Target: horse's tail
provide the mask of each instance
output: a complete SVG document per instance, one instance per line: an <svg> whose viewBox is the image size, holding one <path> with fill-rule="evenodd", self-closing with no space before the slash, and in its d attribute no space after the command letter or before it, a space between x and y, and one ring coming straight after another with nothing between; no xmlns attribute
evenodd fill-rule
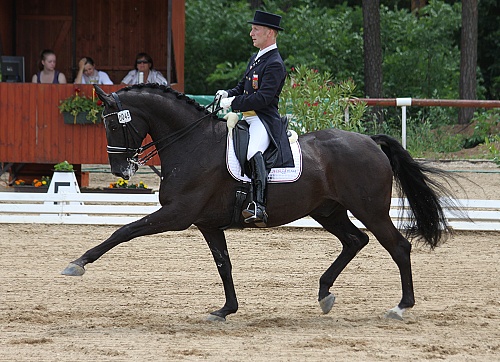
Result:
<svg viewBox="0 0 500 362"><path fill-rule="evenodd" d="M450 233L451 229L444 214L443 204L453 204L454 195L442 184L429 178L426 174L437 176L443 179L454 179L446 171L426 166L415 161L396 139L386 135L375 135L370 137L378 144L389 159L395 177L398 194L402 199L406 196L411 210L408 225L405 225L407 237L422 239L432 249L439 245L443 238Z"/></svg>

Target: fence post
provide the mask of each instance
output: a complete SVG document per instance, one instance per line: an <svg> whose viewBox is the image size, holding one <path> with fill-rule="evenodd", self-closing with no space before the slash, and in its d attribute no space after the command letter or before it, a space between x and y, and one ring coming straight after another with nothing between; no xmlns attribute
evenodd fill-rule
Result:
<svg viewBox="0 0 500 362"><path fill-rule="evenodd" d="M405 150L406 148L406 106L411 106L412 102L412 98L396 98L396 106L401 106L402 112L402 145Z"/></svg>

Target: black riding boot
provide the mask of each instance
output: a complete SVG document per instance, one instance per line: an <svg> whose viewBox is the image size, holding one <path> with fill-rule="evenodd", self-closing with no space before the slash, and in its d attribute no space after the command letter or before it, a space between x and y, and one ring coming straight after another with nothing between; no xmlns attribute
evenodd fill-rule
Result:
<svg viewBox="0 0 500 362"><path fill-rule="evenodd" d="M252 173L253 197L253 201L248 205L247 209L243 210L242 214L245 219L245 223L255 223L256 226L261 227L267 226L267 220L268 216L265 210L265 199L267 179L267 172L263 156L261 152L257 152L250 160L250 165Z"/></svg>

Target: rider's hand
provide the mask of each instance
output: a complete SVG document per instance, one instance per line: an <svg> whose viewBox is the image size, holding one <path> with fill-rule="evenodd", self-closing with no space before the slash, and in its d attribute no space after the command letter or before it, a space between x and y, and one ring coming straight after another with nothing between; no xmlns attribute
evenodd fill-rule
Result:
<svg viewBox="0 0 500 362"><path fill-rule="evenodd" d="M218 102L219 101L228 97L228 92L227 92L224 90L218 90L216 93L215 98Z"/></svg>
<svg viewBox="0 0 500 362"><path fill-rule="evenodd" d="M225 110L227 110L231 105L231 104L235 97L231 97L229 98L225 98L220 101L220 106Z"/></svg>

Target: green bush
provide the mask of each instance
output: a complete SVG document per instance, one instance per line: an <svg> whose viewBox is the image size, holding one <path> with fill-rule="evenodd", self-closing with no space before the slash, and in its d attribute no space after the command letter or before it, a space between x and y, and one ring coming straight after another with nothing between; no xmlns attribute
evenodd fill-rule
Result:
<svg viewBox="0 0 500 362"><path fill-rule="evenodd" d="M295 130L299 134L332 127L353 131L361 132L365 130L361 121L366 105L361 102L352 103L348 101L353 97L356 88L354 82L350 80L334 83L330 73L304 67L296 67L288 76L280 97L280 113L289 115L290 121L290 128ZM344 121L345 108L349 108L349 122Z"/></svg>

